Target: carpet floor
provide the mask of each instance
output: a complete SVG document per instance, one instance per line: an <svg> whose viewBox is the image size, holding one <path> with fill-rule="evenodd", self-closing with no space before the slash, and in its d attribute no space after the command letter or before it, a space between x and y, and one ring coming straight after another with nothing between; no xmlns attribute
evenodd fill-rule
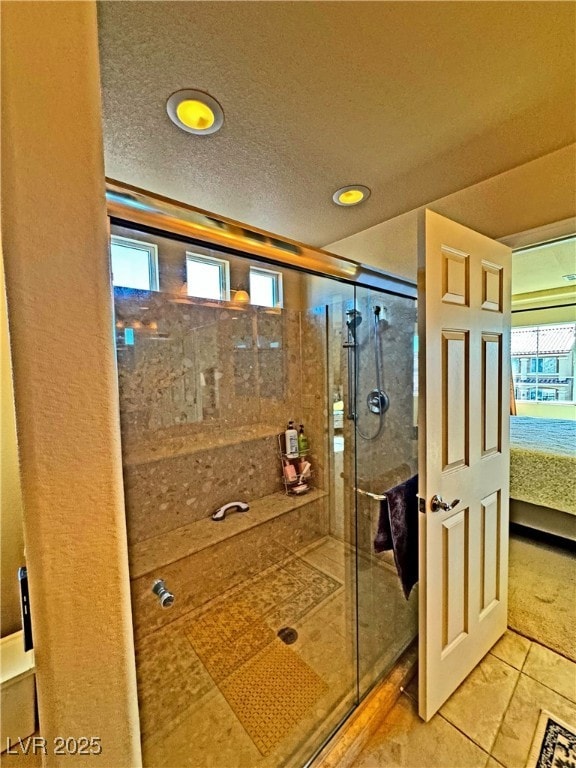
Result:
<svg viewBox="0 0 576 768"><path fill-rule="evenodd" d="M509 627L575 661L576 661L576 633L574 629L576 618L576 555L568 551L515 534L510 537L509 590Z"/></svg>

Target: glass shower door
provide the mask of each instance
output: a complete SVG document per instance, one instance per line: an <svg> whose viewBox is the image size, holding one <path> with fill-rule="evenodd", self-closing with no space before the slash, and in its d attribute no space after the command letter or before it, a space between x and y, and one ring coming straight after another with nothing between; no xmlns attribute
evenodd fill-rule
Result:
<svg viewBox="0 0 576 768"><path fill-rule="evenodd" d="M234 286L250 284L251 259L218 251L218 259L228 261L232 297L199 298L186 280L186 262L195 245L168 237L113 225L113 234L157 251L159 290L139 290L124 286L115 287L115 316L125 492L142 743L145 766L273 768L304 765L357 703L356 580L353 485L345 456L353 455L354 435L340 408L345 396L347 355L342 346L345 310L353 298L353 287L279 266L284 301L273 308L234 300ZM297 458L287 458L282 436L290 418L303 427L309 444Z"/></svg>
<svg viewBox="0 0 576 768"><path fill-rule="evenodd" d="M388 490L410 479L417 473L417 437L415 416L417 399L413 350L416 318L416 300L356 286L354 315L349 315L354 326L355 356L354 393L356 517L358 612L358 680L360 696L364 695L377 679L388 672L417 634L417 588L412 589L408 600L403 591L392 550L376 553L375 541L382 515L388 515L383 498ZM417 543L412 529L410 558L418 558Z"/></svg>

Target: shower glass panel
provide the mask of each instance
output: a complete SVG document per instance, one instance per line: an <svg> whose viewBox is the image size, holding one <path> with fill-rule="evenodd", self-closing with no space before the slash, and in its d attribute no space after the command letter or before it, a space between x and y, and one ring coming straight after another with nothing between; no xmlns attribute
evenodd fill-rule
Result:
<svg viewBox="0 0 576 768"><path fill-rule="evenodd" d="M377 518L376 502L357 493L356 487L381 491L415 471L411 391L414 302L274 264L283 294L274 308L245 301L251 268L266 266L254 259L191 244L184 239L112 224L113 235L143 242L157 258L158 290L143 291L119 285L114 288L116 341L125 492L142 745L145 766L253 768L304 765L347 717L374 681L388 670L415 635L414 598L404 601L390 556L373 554L372 540ZM197 287L186 284L188 256L223 261L220 298L196 298ZM361 407L373 388L386 390L391 402L383 419ZM298 458L287 458L284 434L289 419L305 431ZM388 313L375 323L369 320L377 302ZM374 343L381 345L377 371Z"/></svg>
<svg viewBox="0 0 576 768"><path fill-rule="evenodd" d="M382 511L387 512L386 501L381 498L389 490L413 477L417 472L417 436L414 417L417 396L414 366L414 335L416 319L416 302L412 299L357 287L355 307L356 334L355 357L355 420L356 434L355 449L356 505L358 605L358 662L360 695L364 694L380 676L387 673L416 634L418 622L417 586L405 598L391 549L376 555L374 544ZM414 547L408 556L416 559L418 550Z"/></svg>

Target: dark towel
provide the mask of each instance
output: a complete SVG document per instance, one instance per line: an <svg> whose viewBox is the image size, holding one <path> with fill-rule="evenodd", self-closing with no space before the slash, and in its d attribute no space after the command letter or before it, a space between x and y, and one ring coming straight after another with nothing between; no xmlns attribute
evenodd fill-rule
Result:
<svg viewBox="0 0 576 768"><path fill-rule="evenodd" d="M381 502L378 528L374 542L374 548L377 553L393 549L396 566L402 585L405 597L408 599L412 588L418 580L418 476L416 475L410 479L386 492L386 499Z"/></svg>

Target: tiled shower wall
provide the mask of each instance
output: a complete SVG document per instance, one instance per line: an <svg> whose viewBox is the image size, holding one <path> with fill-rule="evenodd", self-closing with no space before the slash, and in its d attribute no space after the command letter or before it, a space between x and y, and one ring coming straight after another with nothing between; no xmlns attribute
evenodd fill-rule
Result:
<svg viewBox="0 0 576 768"><path fill-rule="evenodd" d="M343 432L334 429L332 402L339 398L347 402L346 379L347 364L345 310L354 304L353 288L284 269L284 308L275 309L190 298L181 290L187 245L156 237L159 253L160 293L115 288L118 370L129 544L136 545L188 525L208 521L214 509L232 500L255 501L283 491L277 439L289 419L304 423L311 447L314 486L329 493L295 516L289 511L282 525L272 526L284 539L292 523L303 528L293 540L301 544L327 534L352 543L356 540L363 551L370 554L379 510L377 502L354 496L354 484L378 494L406 479L417 470L416 434L413 425L413 343L416 314L414 301L357 288L355 299L364 319L358 330L358 406L360 429L371 435L379 421L365 410L366 393L376 385L372 323L374 304L379 303L385 320L378 330L383 359L381 385L391 399L381 435L373 441L355 437L352 422L344 418ZM240 558L250 558L273 532L268 522L260 532L231 541ZM230 256L231 284L246 283L250 260ZM346 455L334 453L333 437L342 433L346 446ZM358 476L355 482L354 444ZM204 556L189 568L199 568ZM353 525L357 503L358 525ZM219 585L226 590L227 577ZM126 229L118 233L135 235Z"/></svg>
<svg viewBox="0 0 576 768"><path fill-rule="evenodd" d="M367 412L366 395L376 384L373 326L374 306L381 306L381 318L378 333L381 355L380 386L390 398L390 406L384 417L384 424L380 435L373 440L358 439L357 450L361 462L358 467L359 480L371 484L370 490L381 493L394 484L407 479L406 472L416 473L417 441L414 418L414 339L416 320L416 306L413 300L391 295L380 295L366 292L358 298L358 306L363 316L363 324L359 327L360 346L358 350L359 380L357 397L358 425L363 433L370 436L377 432L378 416Z"/></svg>
<svg viewBox="0 0 576 768"><path fill-rule="evenodd" d="M382 495L389 489L408 479L417 472L417 435L414 417L415 389L415 358L414 339L416 320L416 301L392 295L381 295L361 289L358 293L357 305L362 314L363 321L358 330L359 346L356 357L359 368L357 399L358 425L363 434L369 437L376 434L378 426L378 416L367 412L366 398L371 389L376 388L373 322L375 305L382 307L378 335L381 353L380 385L389 397L390 405L384 416L383 428L375 439L368 440L356 435L357 477L358 487ZM358 544L365 552L371 552L379 514L379 502L360 496L358 500Z"/></svg>
<svg viewBox="0 0 576 768"><path fill-rule="evenodd" d="M309 439L315 487L323 487L327 448L325 346L325 314L290 309L270 310L250 306L238 308L229 303L205 302L159 292L145 292L116 288L115 295L120 403L129 540L138 542L192 522L208 518L218 506L235 499L251 501L283 489L276 435L285 429L288 418L303 422Z"/></svg>

